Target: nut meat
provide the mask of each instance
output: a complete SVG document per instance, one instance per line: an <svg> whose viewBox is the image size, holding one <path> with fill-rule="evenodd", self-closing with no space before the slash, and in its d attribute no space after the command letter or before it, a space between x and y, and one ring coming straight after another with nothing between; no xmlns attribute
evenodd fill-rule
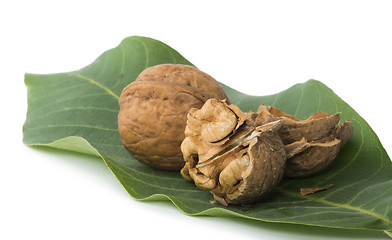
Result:
<svg viewBox="0 0 392 240"><path fill-rule="evenodd" d="M118 124L119 130L123 144L130 154L134 156L137 160L154 168L165 170L180 170L184 164L180 148L181 143L184 138L184 131L186 124L186 118L187 114L191 108L200 108L207 99L214 98L229 101L223 89L217 81L207 74L191 66L167 64L153 66L146 69L140 74L134 82L125 87L119 99L120 111L118 117Z"/></svg>

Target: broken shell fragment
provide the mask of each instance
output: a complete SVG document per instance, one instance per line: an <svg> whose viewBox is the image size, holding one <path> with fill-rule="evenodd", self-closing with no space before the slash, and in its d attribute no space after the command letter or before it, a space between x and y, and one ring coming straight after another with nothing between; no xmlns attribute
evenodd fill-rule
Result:
<svg viewBox="0 0 392 240"><path fill-rule="evenodd" d="M304 177L312 175L323 170L334 160L338 153L340 148L340 140L335 138L334 140L327 142L323 143L319 143L315 142L311 143L306 142L302 149L296 153L289 153L290 158L288 158L286 163L285 170L285 176L294 178L299 177Z"/></svg>
<svg viewBox="0 0 392 240"><path fill-rule="evenodd" d="M307 119L301 121L286 113L281 112L280 110L274 107L269 106L261 105L258 110L257 114L256 121L260 124L271 121L275 121L279 119L283 119L283 126L280 135L284 144L289 144L294 142L299 141L304 138L308 141L314 141L330 136L334 130L336 126L340 120L340 112L333 115L329 115L325 112L321 111L314 113Z"/></svg>
<svg viewBox="0 0 392 240"><path fill-rule="evenodd" d="M308 119L301 121L286 113L284 113L278 109L270 106L261 105L258 110L257 115L252 117L259 123L263 123L280 119L283 121L283 126L279 134L285 146L287 158L285 169L285 176L294 178L310 176L323 170L335 159L341 147L346 144L353 133L353 128L352 123L348 120L338 126L340 119L340 113L330 115L323 111L317 112L311 115Z"/></svg>

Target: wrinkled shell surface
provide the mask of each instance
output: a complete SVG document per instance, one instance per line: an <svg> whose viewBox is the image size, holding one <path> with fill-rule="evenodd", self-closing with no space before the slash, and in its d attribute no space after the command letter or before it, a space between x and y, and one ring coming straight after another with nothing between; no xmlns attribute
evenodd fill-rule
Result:
<svg viewBox="0 0 392 240"><path fill-rule="evenodd" d="M119 100L120 110L118 117L118 124L122 142L128 152L141 162L157 169L179 171L184 164L184 162L180 148L181 143L184 138L184 131L186 124L186 116L190 109L195 108L200 108L208 98L214 98L229 101L223 89L217 81L207 74L191 66L168 64L154 66L146 69L139 75L135 82L131 83L123 90Z"/></svg>

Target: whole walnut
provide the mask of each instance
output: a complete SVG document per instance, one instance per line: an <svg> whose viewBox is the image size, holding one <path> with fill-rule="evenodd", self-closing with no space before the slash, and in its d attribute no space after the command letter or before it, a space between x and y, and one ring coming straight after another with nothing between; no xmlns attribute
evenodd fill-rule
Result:
<svg viewBox="0 0 392 240"><path fill-rule="evenodd" d="M157 169L177 171L181 169L185 162L184 162L180 147L181 143L185 137L184 134L187 118L187 114L191 108L201 108L208 99L213 98L229 101L227 96L220 84L214 78L192 66L173 64L163 64L150 67L146 69L139 75L135 81L123 89L119 100L120 110L118 116L118 126L122 142L128 152L138 160L143 163Z"/></svg>

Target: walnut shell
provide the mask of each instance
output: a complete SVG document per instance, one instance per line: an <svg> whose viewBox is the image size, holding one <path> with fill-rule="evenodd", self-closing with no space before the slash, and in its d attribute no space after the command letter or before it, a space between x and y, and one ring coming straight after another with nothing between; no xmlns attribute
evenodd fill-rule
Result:
<svg viewBox="0 0 392 240"><path fill-rule="evenodd" d="M210 98L200 110L191 110L188 115L188 124L185 131L186 135L181 147L186 163L181 173L184 178L194 182L198 188L212 192L215 200L223 205L232 204L248 204L263 197L275 187L283 176L285 161L285 151L278 132L282 126L282 120L272 122L259 126L247 118L247 114L242 113L237 107ZM211 124L221 126L225 129L211 128ZM204 134L205 129L210 129L209 134ZM217 141L210 142L211 138ZM216 138L209 135L216 135Z"/></svg>
<svg viewBox="0 0 392 240"><path fill-rule="evenodd" d="M336 157L341 147L346 144L349 139L352 135L354 130L351 122L348 120L340 125L336 125L340 122L340 113L330 115L323 111L315 112L306 120L300 120L271 106L260 105L257 114L253 114L252 117L258 124L262 124L280 119L284 122L279 134L285 146L287 158L284 176L289 177L296 178L309 176L324 170Z"/></svg>
<svg viewBox="0 0 392 240"><path fill-rule="evenodd" d="M186 124L186 116L190 109L195 108L199 108L203 105L205 101L211 98L215 98L228 101L228 97L218 82L210 76L194 67L185 65L164 64L151 67L146 69L138 76L136 80L123 89L119 100L120 110L118 116L118 125L121 138L123 144L129 153L141 162L157 169L179 171L184 164L184 162L180 148L181 143L184 138L184 131Z"/></svg>
<svg viewBox="0 0 392 240"><path fill-rule="evenodd" d="M337 126L340 120L340 113L329 115L325 112L320 111L313 114L307 119L302 121L273 107L261 105L257 113L244 113L237 107L215 99L209 99L201 109L190 109L185 133L186 137L182 143L181 148L186 163L181 172L184 178L195 183L200 189L209 191L214 195L214 199L223 205L234 204L248 204L262 198L278 184L282 177L303 177L311 175L323 170L334 160L342 146L347 143L353 132L352 122L347 121Z"/></svg>

